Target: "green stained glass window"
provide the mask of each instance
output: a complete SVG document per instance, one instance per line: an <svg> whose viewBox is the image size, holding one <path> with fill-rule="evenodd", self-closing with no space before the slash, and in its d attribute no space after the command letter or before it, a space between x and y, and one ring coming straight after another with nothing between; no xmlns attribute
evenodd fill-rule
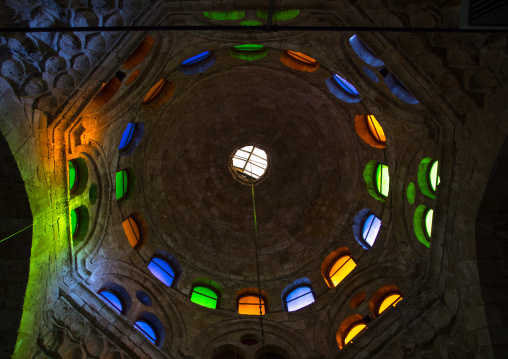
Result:
<svg viewBox="0 0 508 359"><path fill-rule="evenodd" d="M376 184L378 192L382 195L386 197L388 196L389 190L389 175L388 166L387 166L383 164L379 164L376 171Z"/></svg>
<svg viewBox="0 0 508 359"><path fill-rule="evenodd" d="M129 180L128 175L126 170L123 170L116 173L116 199L119 200L125 197L127 193L129 182Z"/></svg>
<svg viewBox="0 0 508 359"><path fill-rule="evenodd" d="M432 190L435 192L440 182L440 179L438 175L439 162L438 161L434 161L430 166L429 173L429 182Z"/></svg>
<svg viewBox="0 0 508 359"><path fill-rule="evenodd" d="M240 45L234 46L234 49L238 51L259 51L263 50L264 46L263 45L255 44L243 44L245 45Z"/></svg>
<svg viewBox="0 0 508 359"><path fill-rule="evenodd" d="M243 11L229 11L227 12L206 12L202 13L208 18L214 20L220 20L224 21L229 20L237 20L241 19L245 16L245 12Z"/></svg>
<svg viewBox="0 0 508 359"><path fill-rule="evenodd" d="M425 230L425 234L430 240L432 232L433 210L432 209L428 209L425 214L424 218L424 222L423 225Z"/></svg>
<svg viewBox="0 0 508 359"><path fill-rule="evenodd" d="M72 235L75 236L78 231L79 223L79 214L77 209L73 209L72 211L71 209L71 227Z"/></svg>
<svg viewBox="0 0 508 359"><path fill-rule="evenodd" d="M410 182L408 185L407 190L407 200L409 204L413 204L415 201L416 194L414 182Z"/></svg>
<svg viewBox="0 0 508 359"><path fill-rule="evenodd" d="M76 187L77 181L77 167L72 160L68 162L69 166L69 188L71 191Z"/></svg>
<svg viewBox="0 0 508 359"><path fill-rule="evenodd" d="M191 297L191 301L199 305L216 310L217 306L218 296L216 292L211 289L207 287L199 286L194 287L193 292Z"/></svg>
<svg viewBox="0 0 508 359"><path fill-rule="evenodd" d="M267 53L267 49L263 45L255 44L245 44L239 45L233 47L231 51L231 57L240 59L245 60L252 61L260 59L266 57Z"/></svg>
<svg viewBox="0 0 508 359"><path fill-rule="evenodd" d="M263 23L258 21L252 20L241 21L240 24L242 26L259 26L263 25Z"/></svg>
<svg viewBox="0 0 508 359"><path fill-rule="evenodd" d="M295 18L299 15L299 10L281 10L279 11L275 11L273 12L272 21L282 21L291 20ZM270 13L266 10L258 10L257 13L257 17L261 19L266 20L268 19L268 13Z"/></svg>

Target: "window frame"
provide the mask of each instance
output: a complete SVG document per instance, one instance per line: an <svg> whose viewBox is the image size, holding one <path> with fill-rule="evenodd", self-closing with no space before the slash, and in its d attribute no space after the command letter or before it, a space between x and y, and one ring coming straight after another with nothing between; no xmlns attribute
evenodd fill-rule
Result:
<svg viewBox="0 0 508 359"><path fill-rule="evenodd" d="M137 128L137 124L132 122L128 122L126 127L124 131L123 130L122 135L119 146L119 150L120 152L124 152L128 151L129 148L134 140ZM130 129L127 136L127 139L124 145L122 147L122 142L125 133L129 128L130 125Z"/></svg>
<svg viewBox="0 0 508 359"><path fill-rule="evenodd" d="M330 264L328 269L327 272L328 277L333 286L333 288L335 288L345 280L354 269L354 268L340 281L337 284L333 283L333 281L332 277L337 273L351 260L355 263L355 268L357 263L356 262L353 257L351 253L343 253L343 254L339 256ZM349 259L343 264L332 274L331 275L331 271L337 262L344 257L349 257Z"/></svg>
<svg viewBox="0 0 508 359"><path fill-rule="evenodd" d="M343 347L352 342L352 340L363 332L368 329L368 327L367 323L364 319L360 319L350 324L346 329L341 339ZM361 330L353 337L346 343L346 339L348 335L355 327L360 325L364 325L364 328Z"/></svg>
<svg viewBox="0 0 508 359"><path fill-rule="evenodd" d="M193 285L190 294L190 298L191 302L202 307L210 309L219 309L219 305L221 296L217 289L212 287L212 286L201 283L198 282ZM193 301L192 296L196 290L194 289L198 287L207 288L216 294L217 298L212 298L204 294L196 292L198 294L215 300L215 304L216 304L215 308L211 308L200 304Z"/></svg>
<svg viewBox="0 0 508 359"><path fill-rule="evenodd" d="M154 323L150 323L147 319L142 318L138 318L134 323L133 325L136 330L140 333L149 341L153 344L157 346L159 345L159 335L158 331L153 324ZM152 339L148 336L146 332L137 325L138 322L141 322L149 326L152 330L155 336L154 340L152 342Z"/></svg>
<svg viewBox="0 0 508 359"><path fill-rule="evenodd" d="M427 223L427 218L428 214L432 211L432 216L433 217L434 211L432 208L426 208L423 214L422 221L422 226L423 232L425 236L429 241L430 242L432 234L433 220L433 218L432 218L431 225L431 230L429 234Z"/></svg>
<svg viewBox="0 0 508 359"><path fill-rule="evenodd" d="M168 253L160 250L156 250L147 263L146 266L152 276L159 281L165 286L174 289L177 285L180 279L182 273L182 269L176 258ZM159 268L165 272L170 276L174 278L169 286L156 276L148 267L149 265L155 258L161 259L167 263L171 268L173 270L174 276L172 276L156 263L154 262Z"/></svg>
<svg viewBox="0 0 508 359"><path fill-rule="evenodd" d="M375 316L376 318L387 311L389 307L393 307L398 303L404 298L402 294L399 290L392 290L383 295L376 303L375 306ZM399 298L387 308L382 312L379 312L381 306L386 299L393 295L399 295Z"/></svg>
<svg viewBox="0 0 508 359"><path fill-rule="evenodd" d="M126 312L126 306L120 295L113 290L109 288L101 288L98 293L104 301L112 307L115 311L121 315L124 315ZM111 294L115 296L118 300L119 301L122 308L120 310L108 299L104 296L102 295L103 291Z"/></svg>
<svg viewBox="0 0 508 359"><path fill-rule="evenodd" d="M315 303L316 301L316 295L314 290L311 284L309 283L303 283L292 287L284 296L283 303L284 311L289 312L294 312L300 310L309 306ZM314 301L306 305L295 310L289 311L287 297L291 295L292 293L300 288L305 288L303 287L309 288L310 291L298 297L291 299L291 301L298 299L306 295L311 294Z"/></svg>
<svg viewBox="0 0 508 359"><path fill-rule="evenodd" d="M267 303L267 299L263 293L260 296L259 292L257 293L252 292L254 291L250 291L245 293L238 296L237 295L236 301L237 313L241 315L258 315L259 317L259 313L255 314L247 314L241 313L239 312L240 308L240 304L247 305L255 305L259 310L259 303L254 304L246 303L240 303L240 299L247 297L255 297L259 299L260 297L263 301L263 303L262 303L264 311L263 315L266 315L268 311Z"/></svg>
<svg viewBox="0 0 508 359"><path fill-rule="evenodd" d="M367 249L371 249L376 241L380 231L382 222L380 218L372 212L368 212L365 216L360 226L361 230L361 237L364 243L363 244L369 247ZM369 233L376 218L379 222L379 227L378 232L377 232L373 242L372 245L369 243L365 237L364 233L365 225L367 221L371 216L375 217L371 224L369 230L368 234Z"/></svg>
<svg viewBox="0 0 508 359"><path fill-rule="evenodd" d="M375 188L379 196L380 196L386 200L387 199L390 192L390 182L389 169L388 165L387 165L383 163L378 163L375 170ZM382 193L383 175L383 170L385 166L388 177L388 189L387 187L388 192L386 195ZM378 180L378 175L381 171L381 178L382 179Z"/></svg>

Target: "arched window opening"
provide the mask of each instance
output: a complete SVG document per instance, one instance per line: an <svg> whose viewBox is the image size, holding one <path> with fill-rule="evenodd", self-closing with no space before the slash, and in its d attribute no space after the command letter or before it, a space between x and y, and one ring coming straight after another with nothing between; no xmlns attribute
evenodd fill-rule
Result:
<svg viewBox="0 0 508 359"><path fill-rule="evenodd" d="M99 292L99 294L107 304L113 308L117 313L122 314L124 310L124 306L120 298L113 292L109 290L105 289L104 289Z"/></svg>
<svg viewBox="0 0 508 359"><path fill-rule="evenodd" d="M372 297L369 303L369 308L375 319L381 314L388 309L397 305L403 298L402 294L398 288L394 285L386 285L378 290Z"/></svg>
<svg viewBox="0 0 508 359"><path fill-rule="evenodd" d="M418 104L419 102L407 89L397 77L390 73L388 73L384 78L386 84L392 93L398 98L402 101L411 104Z"/></svg>
<svg viewBox="0 0 508 359"><path fill-rule="evenodd" d="M379 233L381 225L381 221L371 210L367 209L363 209L354 217L353 228L353 233L357 241L364 249L369 250L373 247Z"/></svg>
<svg viewBox="0 0 508 359"><path fill-rule="evenodd" d="M128 199L131 197L136 182L133 172L129 167L116 173L116 199L119 201L123 201Z"/></svg>
<svg viewBox="0 0 508 359"><path fill-rule="evenodd" d="M428 208L424 205L420 205L416 208L413 220L413 225L416 237L423 244L427 247L430 247L430 242L432 230L433 210Z"/></svg>
<svg viewBox="0 0 508 359"><path fill-rule="evenodd" d="M355 34L349 40L352 48L359 58L369 65L375 67L380 67L384 65L383 61L381 61L367 45Z"/></svg>
<svg viewBox="0 0 508 359"><path fill-rule="evenodd" d="M365 142L371 146L377 148L381 149L386 148L386 136L383 129L375 117L371 114L367 115L357 115L355 118L355 128L356 132L361 139Z"/></svg>
<svg viewBox="0 0 508 359"><path fill-rule="evenodd" d="M383 164L378 164L376 171L376 186L378 193L382 196L386 198L388 196L389 190L389 173L388 166L387 166Z"/></svg>
<svg viewBox="0 0 508 359"><path fill-rule="evenodd" d="M348 103L356 103L362 100L356 88L348 81L339 75L335 74L330 78L325 79L325 82L329 90L333 95L339 99Z"/></svg>
<svg viewBox="0 0 508 359"><path fill-rule="evenodd" d="M160 348L161 347L165 337L165 331L163 326L159 319L152 313L148 312L144 312L139 315L138 319L134 322L134 327L153 344Z"/></svg>
<svg viewBox="0 0 508 359"><path fill-rule="evenodd" d="M259 315L261 310L262 315L264 315L266 311L267 303L267 294L265 291L261 291L261 295L259 294L259 290L254 288L245 288L237 292L238 313L246 315Z"/></svg>
<svg viewBox="0 0 508 359"><path fill-rule="evenodd" d="M194 286L191 297L191 301L197 304L208 308L215 309L217 308L218 297L217 293L213 290L207 287L203 286Z"/></svg>
<svg viewBox="0 0 508 359"><path fill-rule="evenodd" d="M97 109L103 106L111 100L115 95L119 89L121 85L121 81L114 75L106 84L103 84L99 91L90 104L90 109Z"/></svg>
<svg viewBox="0 0 508 359"><path fill-rule="evenodd" d="M208 18L213 20L228 21L235 20L239 20L245 17L245 12L243 11L229 11L227 12L203 12L204 16Z"/></svg>
<svg viewBox="0 0 508 359"><path fill-rule="evenodd" d="M123 156L131 154L140 142L144 132L144 124L140 123L128 123L123 133L121 138L119 147L120 155Z"/></svg>
<svg viewBox="0 0 508 359"><path fill-rule="evenodd" d="M71 210L70 212L71 232L73 241L73 245L77 245L85 238L88 231L89 221L89 215L87 207L83 205L78 207Z"/></svg>
<svg viewBox="0 0 508 359"><path fill-rule="evenodd" d="M126 59L122 65L123 68L129 70L133 69L137 66L143 61L150 51L153 45L154 41L153 37L147 36L138 46L134 52Z"/></svg>
<svg viewBox="0 0 508 359"><path fill-rule="evenodd" d="M418 182L421 192L425 195L433 199L435 199L437 189L440 182L439 171L439 161L436 160L430 157L425 157L420 163L418 171Z"/></svg>
<svg viewBox="0 0 508 359"><path fill-rule="evenodd" d="M430 240L432 232L433 211L432 209L427 209L425 212L424 217L424 221L423 226L425 230L425 234L428 239Z"/></svg>
<svg viewBox="0 0 508 359"><path fill-rule="evenodd" d="M216 61L216 59L210 51L206 51L187 59L180 64L180 70L183 74L187 75L191 75L201 73L203 73L211 67Z"/></svg>
<svg viewBox="0 0 508 359"><path fill-rule="evenodd" d="M374 161L369 161L366 166L363 175L365 181L368 192L376 199L381 202L386 202L387 197L389 193L389 169L387 165Z"/></svg>
<svg viewBox="0 0 508 359"><path fill-rule="evenodd" d="M257 44L245 44L239 45L233 47L230 54L232 58L236 58L244 60L251 61L258 60L266 57L267 53L267 49L265 46Z"/></svg>
<svg viewBox="0 0 508 359"><path fill-rule="evenodd" d="M88 168L86 162L83 158L79 157L68 161L69 181L69 190L71 197L79 195L83 193L87 186L88 178Z"/></svg>
<svg viewBox="0 0 508 359"><path fill-rule="evenodd" d="M314 295L311 287L307 286L302 286L294 289L289 293L286 297L285 305L288 312L296 311L311 304L315 302Z"/></svg>
<svg viewBox="0 0 508 359"><path fill-rule="evenodd" d="M298 310L311 304L315 302L315 295L309 278L302 278L296 280L292 283L282 290L281 296L284 310L289 312Z"/></svg>
<svg viewBox="0 0 508 359"><path fill-rule="evenodd" d="M142 105L147 108L153 109L157 109L168 101L173 96L175 89L175 85L165 79L161 79L148 91L142 101Z"/></svg>
<svg viewBox="0 0 508 359"><path fill-rule="evenodd" d="M360 314L354 314L343 321L338 330L336 336L336 340L339 347L341 349L346 345L351 342L358 335L362 332L367 329L367 323Z"/></svg>
<svg viewBox="0 0 508 359"><path fill-rule="evenodd" d="M283 54L280 59L283 64L292 69L297 71L312 72L318 69L320 65L316 60L311 57L300 52L293 51L289 50L284 50Z"/></svg>
<svg viewBox="0 0 508 359"><path fill-rule="evenodd" d="M371 214L365 219L363 227L363 239L372 247L374 243L380 228L381 222L379 218L372 214Z"/></svg>
<svg viewBox="0 0 508 359"><path fill-rule="evenodd" d="M321 268L321 272L324 279L327 284L330 288L334 288L344 280L352 271L356 267L356 263L348 249L346 247L342 247L329 254L323 263Z"/></svg>
<svg viewBox="0 0 508 359"><path fill-rule="evenodd" d="M295 19L299 14L300 10L274 10L272 16L272 21L285 21ZM270 13L266 10L257 10L257 16L259 19L266 20L268 19L268 13Z"/></svg>
<svg viewBox="0 0 508 359"><path fill-rule="evenodd" d="M152 258L148 264L148 268L152 274L164 284L169 287L175 287L182 271L181 267L175 257L161 250L157 250Z"/></svg>
<svg viewBox="0 0 508 359"><path fill-rule="evenodd" d="M155 345L157 342L158 338L157 334L155 330L150 323L145 322L147 321L137 320L134 325L137 330L142 334L151 342Z"/></svg>
<svg viewBox="0 0 508 359"><path fill-rule="evenodd" d="M146 243L148 234L147 226L140 214L136 213L133 213L122 222L122 225L127 238L132 247L136 250L138 250Z"/></svg>

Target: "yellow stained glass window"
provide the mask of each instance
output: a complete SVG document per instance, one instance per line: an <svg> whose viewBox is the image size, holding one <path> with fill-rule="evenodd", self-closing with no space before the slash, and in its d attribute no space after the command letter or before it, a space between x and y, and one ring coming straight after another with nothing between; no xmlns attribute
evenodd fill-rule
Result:
<svg viewBox="0 0 508 359"><path fill-rule="evenodd" d="M367 117L367 121L368 127L372 135L376 140L380 142L384 142L386 141L386 137L384 132L381 126L374 116L372 115L368 115Z"/></svg>
<svg viewBox="0 0 508 359"><path fill-rule="evenodd" d="M358 323L349 329L345 336L344 342L345 346L347 344L355 337L361 332L367 328L367 325L364 323Z"/></svg>
<svg viewBox="0 0 508 359"><path fill-rule="evenodd" d="M135 219L131 216L124 220L122 224L123 227L128 240L132 247L135 248L140 244L140 232L139 227Z"/></svg>
<svg viewBox="0 0 508 359"><path fill-rule="evenodd" d="M356 264L349 254L345 256L341 257L334 263L329 272L329 276L334 286L337 286L356 266Z"/></svg>
<svg viewBox="0 0 508 359"><path fill-rule="evenodd" d="M379 306L378 315L382 313L391 306L396 306L396 305L399 301L403 299L402 295L399 293L394 293L385 297Z"/></svg>
<svg viewBox="0 0 508 359"><path fill-rule="evenodd" d="M156 83L148 92L145 96L142 102L144 104L149 104L152 102L159 96L166 85L168 80L162 79Z"/></svg>
<svg viewBox="0 0 508 359"><path fill-rule="evenodd" d="M314 59L300 52L290 51L291 50L286 50L286 54L291 57L298 61L312 65L314 65L317 61Z"/></svg>
<svg viewBox="0 0 508 359"><path fill-rule="evenodd" d="M239 300L238 311L239 314L252 315L259 315L260 311L260 297L252 295L242 296ZM264 316L265 313L265 302L261 297L261 311Z"/></svg>

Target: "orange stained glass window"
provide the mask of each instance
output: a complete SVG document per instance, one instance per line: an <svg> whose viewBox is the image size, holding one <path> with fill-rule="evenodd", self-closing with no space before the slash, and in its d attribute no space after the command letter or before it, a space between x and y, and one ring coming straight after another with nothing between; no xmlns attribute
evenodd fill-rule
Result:
<svg viewBox="0 0 508 359"><path fill-rule="evenodd" d="M163 79L161 79L151 88L145 96L142 102L144 105L149 104L152 102L159 96L166 85L167 84L167 80Z"/></svg>
<svg viewBox="0 0 508 359"><path fill-rule="evenodd" d="M331 267L329 272L329 276L334 286L337 286L356 266L355 262L350 255L346 255L337 259Z"/></svg>
<svg viewBox="0 0 508 359"><path fill-rule="evenodd" d="M365 323L361 322L354 325L350 328L348 330L345 335L344 344L345 345L347 344L355 337L361 332L367 328L367 326Z"/></svg>
<svg viewBox="0 0 508 359"><path fill-rule="evenodd" d="M259 315L260 311L260 299L261 301L261 309L263 316L265 313L265 300L257 296L252 295L248 295L240 298L238 302L238 313L248 315Z"/></svg>
<svg viewBox="0 0 508 359"><path fill-rule="evenodd" d="M301 62L312 65L316 64L317 62L316 60L300 52L290 51L291 50L287 50L285 51L287 55Z"/></svg>
<svg viewBox="0 0 508 359"><path fill-rule="evenodd" d="M382 142L386 142L386 137L384 132L381 126L374 116L372 115L368 115L367 117L367 121L368 127L372 135L377 141Z"/></svg>
<svg viewBox="0 0 508 359"><path fill-rule="evenodd" d="M123 221L122 225L129 242L133 248L135 248L140 244L141 240L139 227L135 219L131 216L129 217Z"/></svg>
<svg viewBox="0 0 508 359"><path fill-rule="evenodd" d="M385 297L382 301L379 306L378 313L377 312L378 315L382 313L387 309L392 306L394 306L403 299L402 295L399 293L392 293Z"/></svg>

